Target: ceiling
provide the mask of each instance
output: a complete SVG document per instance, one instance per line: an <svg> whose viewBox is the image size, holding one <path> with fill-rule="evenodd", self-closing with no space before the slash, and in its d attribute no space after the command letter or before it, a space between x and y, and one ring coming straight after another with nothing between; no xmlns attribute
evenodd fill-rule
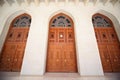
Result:
<svg viewBox="0 0 120 80"><path fill-rule="evenodd" d="M0 0L0 6L3 6L4 4L13 5L11 4L18 3L16 4L21 5L23 3L27 4L25 5L30 5L30 3L33 3L37 6L41 3L43 2L47 4L49 4L51 2L56 2L54 3L63 2L67 3L72 2L76 4L80 3L84 3L84 5L86 5L90 2L94 4L95 5L99 3L103 3L101 4L105 5L109 3L113 5L113 6L117 4L120 5L120 0Z"/></svg>

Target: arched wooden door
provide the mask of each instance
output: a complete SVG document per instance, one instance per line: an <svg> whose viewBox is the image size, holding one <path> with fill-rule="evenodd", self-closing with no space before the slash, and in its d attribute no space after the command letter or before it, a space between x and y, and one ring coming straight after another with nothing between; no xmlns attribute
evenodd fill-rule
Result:
<svg viewBox="0 0 120 80"><path fill-rule="evenodd" d="M94 24L94 29L97 41L100 54L103 67L104 72L120 72L120 44L116 33L114 29L114 27L111 20L105 16L98 13L99 14L95 14L92 18L93 26Z"/></svg>
<svg viewBox="0 0 120 80"><path fill-rule="evenodd" d="M19 72L21 69L22 62L24 54L24 52L25 48L28 35L29 31L30 24L31 22L31 18L30 16L26 14L23 14L19 16L14 19L11 24L6 38L2 51L0 57L0 70L3 71L15 71Z"/></svg>
<svg viewBox="0 0 120 80"><path fill-rule="evenodd" d="M49 25L49 36L48 43L47 58L47 62L46 71L49 72L77 72L76 54L75 45L74 31L74 27L72 19L66 15L62 13L61 13L57 15L52 18Z"/></svg>

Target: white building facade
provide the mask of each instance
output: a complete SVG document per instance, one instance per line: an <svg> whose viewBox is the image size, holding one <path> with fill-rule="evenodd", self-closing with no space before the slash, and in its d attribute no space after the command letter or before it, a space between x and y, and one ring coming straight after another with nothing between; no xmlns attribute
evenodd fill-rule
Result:
<svg viewBox="0 0 120 80"><path fill-rule="evenodd" d="M103 76L104 74L98 47L96 39L93 25L92 20L92 16L97 13L99 13L109 18L112 22L119 40L120 40L120 12L119 7L120 9L120 4L119 0L115 2L111 2L106 0L106 2L101 2L101 0L98 0L100 2L88 0L78 1L79 0L73 1L69 1L65 0L60 2L56 0L54 1L43 1L35 0L27 1L25 0L22 2L12 0L15 2L10 3L9 1L4 3L3 6L1 3L0 10L0 51L2 51L2 48L4 44L9 28L12 21L18 16L25 13L31 16L31 23L27 40L24 55L21 71L20 70L21 75L44 75L46 72L47 51L48 43L49 24L52 17L60 13L66 14L68 16L73 20L74 26L75 45L76 49L76 56L78 73L82 76L86 76L87 75L91 76L94 75Z"/></svg>

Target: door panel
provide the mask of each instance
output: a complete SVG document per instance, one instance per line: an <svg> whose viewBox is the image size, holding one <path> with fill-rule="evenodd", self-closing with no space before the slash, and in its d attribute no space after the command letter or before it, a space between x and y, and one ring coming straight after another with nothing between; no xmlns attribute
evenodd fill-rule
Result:
<svg viewBox="0 0 120 80"><path fill-rule="evenodd" d="M99 49L102 63L104 71L107 72L111 72L112 70L111 61L109 53L109 49L107 45L100 45L99 43Z"/></svg>
<svg viewBox="0 0 120 80"><path fill-rule="evenodd" d="M110 53L111 63L113 68L113 72L120 72L120 60L119 56L120 54L120 50L118 45L112 45L108 47L110 47L109 50L110 48Z"/></svg>
<svg viewBox="0 0 120 80"><path fill-rule="evenodd" d="M22 62L24 54L24 51L26 43L26 39L27 39L26 35L28 35L29 28L27 27L25 28L13 28L9 30L6 41L5 42L1 55L0 66L0 70L3 71L20 71L21 69Z"/></svg>
<svg viewBox="0 0 120 80"><path fill-rule="evenodd" d="M105 72L120 72L120 56L119 58L120 54L120 46L119 41L115 32L114 28L110 27L112 28L95 28L96 39L97 39L99 50L102 62L103 68Z"/></svg>
<svg viewBox="0 0 120 80"><path fill-rule="evenodd" d="M0 66L0 70L5 71L10 71L11 69L12 64L11 63L13 60L13 55L15 54L14 49L16 49L16 46L13 44L6 44L4 47L3 51L1 52L5 53L1 55L1 57L0 64L1 62Z"/></svg>
<svg viewBox="0 0 120 80"><path fill-rule="evenodd" d="M72 19L68 16L62 13L61 13L57 15L52 18L50 22L49 29L48 44L47 56L47 60L46 71L49 72L77 72L76 56L75 44L74 31L73 23Z"/></svg>
<svg viewBox="0 0 120 80"><path fill-rule="evenodd" d="M23 58L25 46L24 44L18 44L17 47L16 52L13 59L12 70L13 71L20 71L22 63L23 59L22 61Z"/></svg>
<svg viewBox="0 0 120 80"><path fill-rule="evenodd" d="M50 28L49 35L48 50L47 65L46 69L48 73L49 72L75 72L77 71L76 56L75 48L74 35L73 28Z"/></svg>

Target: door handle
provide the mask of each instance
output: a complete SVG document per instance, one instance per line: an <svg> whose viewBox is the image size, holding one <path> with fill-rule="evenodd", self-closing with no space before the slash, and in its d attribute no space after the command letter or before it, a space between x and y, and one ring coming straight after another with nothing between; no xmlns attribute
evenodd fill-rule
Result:
<svg viewBox="0 0 120 80"><path fill-rule="evenodd" d="M17 59L14 59L15 62L17 62Z"/></svg>
<svg viewBox="0 0 120 80"><path fill-rule="evenodd" d="M118 60L114 59L114 63L115 62Z"/></svg>
<svg viewBox="0 0 120 80"><path fill-rule="evenodd" d="M68 61L66 60L65 58L64 62Z"/></svg>
<svg viewBox="0 0 120 80"><path fill-rule="evenodd" d="M106 61L109 62L109 60Z"/></svg>
<svg viewBox="0 0 120 80"><path fill-rule="evenodd" d="M59 60L60 59L55 60L58 62Z"/></svg>
<svg viewBox="0 0 120 80"><path fill-rule="evenodd" d="M7 59L7 61L10 61L10 59Z"/></svg>

